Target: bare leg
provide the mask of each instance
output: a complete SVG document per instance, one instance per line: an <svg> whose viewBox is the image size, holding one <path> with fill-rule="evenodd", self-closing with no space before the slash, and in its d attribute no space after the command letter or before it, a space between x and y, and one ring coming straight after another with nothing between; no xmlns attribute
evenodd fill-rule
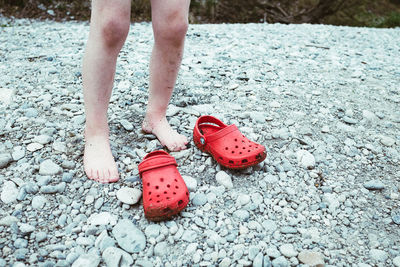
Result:
<svg viewBox="0 0 400 267"><path fill-rule="evenodd" d="M186 148L188 141L186 137L179 134L171 128L166 118L166 112L176 80L182 58L185 38L188 26L188 13L190 0L151 0L152 10L152 20L155 43L153 48L150 66L150 80L149 97L146 114L142 127L145 132L152 133L158 138L162 145L166 146L170 151L178 151Z"/></svg>
<svg viewBox="0 0 400 267"><path fill-rule="evenodd" d="M85 111L86 115L85 136L84 169L88 178L104 183L117 181L119 178L117 166L111 153L109 141L109 131L107 117L107 111L112 89L116 65L118 54L123 45L129 31L130 21L130 0L92 0L92 8L91 21L89 38L86 46L83 64L83 80Z"/></svg>

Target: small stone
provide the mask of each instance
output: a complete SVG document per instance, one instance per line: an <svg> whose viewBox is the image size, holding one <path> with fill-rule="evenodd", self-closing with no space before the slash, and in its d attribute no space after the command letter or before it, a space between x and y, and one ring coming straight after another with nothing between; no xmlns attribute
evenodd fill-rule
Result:
<svg viewBox="0 0 400 267"><path fill-rule="evenodd" d="M130 254L118 248L114 247L108 247L103 251L102 256L102 257L104 261L108 267L116 267L120 266L123 267L128 266L132 266L133 262L133 260Z"/></svg>
<svg viewBox="0 0 400 267"><path fill-rule="evenodd" d="M250 215L248 211L247 210L239 209L240 210L236 210L233 214L233 217L239 219L241 221L247 221L249 219Z"/></svg>
<svg viewBox="0 0 400 267"><path fill-rule="evenodd" d="M393 210L391 214L392 219L395 224L400 225L400 209L396 210Z"/></svg>
<svg viewBox="0 0 400 267"><path fill-rule="evenodd" d="M117 195L118 200L119 200L123 203L130 205L136 204L140 199L142 194L142 191L136 188L122 187L122 188L118 190L116 195Z"/></svg>
<svg viewBox="0 0 400 267"><path fill-rule="evenodd" d="M284 244L280 246L280 252L285 256L289 258L294 257L295 257L299 254L298 253L294 248L292 244Z"/></svg>
<svg viewBox="0 0 400 267"><path fill-rule="evenodd" d="M233 188L233 184L231 178L227 173L223 171L219 171L216 175L216 181L221 185L228 189Z"/></svg>
<svg viewBox="0 0 400 267"><path fill-rule="evenodd" d="M251 200L249 195L245 194L240 194L237 199L236 202L239 206L243 206L249 203L250 201Z"/></svg>
<svg viewBox="0 0 400 267"><path fill-rule="evenodd" d="M87 205L88 205L92 204L95 200L94 196L92 195L86 195L84 204Z"/></svg>
<svg viewBox="0 0 400 267"><path fill-rule="evenodd" d="M57 141L55 142L54 142L52 146L54 150L59 152L66 153L67 151L66 144L62 142Z"/></svg>
<svg viewBox="0 0 400 267"><path fill-rule="evenodd" d="M343 121L347 123L348 124L356 124L357 122L358 121L353 118L346 116L344 116L343 119Z"/></svg>
<svg viewBox="0 0 400 267"><path fill-rule="evenodd" d="M333 211L337 209L340 205L340 203L338 199L336 194L332 193L325 193L322 198L322 201L328 204L330 210Z"/></svg>
<svg viewBox="0 0 400 267"><path fill-rule="evenodd" d="M50 143L53 140L51 136L47 135L41 135L37 136L31 141L36 142L43 145L46 144Z"/></svg>
<svg viewBox="0 0 400 267"><path fill-rule="evenodd" d="M379 180L372 180L370 181L369 181L363 184L364 187L369 190L381 190L385 188L384 184Z"/></svg>
<svg viewBox="0 0 400 267"><path fill-rule="evenodd" d="M362 115L364 119L372 121L376 120L379 118L372 112L367 110L363 110Z"/></svg>
<svg viewBox="0 0 400 267"><path fill-rule="evenodd" d="M133 124L129 122L129 121L125 119L121 119L120 122L124 129L128 131L132 131L134 128Z"/></svg>
<svg viewBox="0 0 400 267"><path fill-rule="evenodd" d="M95 213L91 214L87 221L88 224L91 225L109 225L107 224L115 225L117 220L116 216L108 212L103 212L99 213Z"/></svg>
<svg viewBox="0 0 400 267"><path fill-rule="evenodd" d="M72 265L72 267L97 267L99 264L101 259L100 258L100 257L94 254L81 254L78 259L76 259Z"/></svg>
<svg viewBox="0 0 400 267"><path fill-rule="evenodd" d="M393 263L395 267L400 267L400 256L398 256L393 259Z"/></svg>
<svg viewBox="0 0 400 267"><path fill-rule="evenodd" d="M141 251L145 248L146 244L146 240L145 236L142 231L139 230L131 221L127 219L123 219L118 222L113 228L112 232L120 247L129 253L135 253Z"/></svg>
<svg viewBox="0 0 400 267"><path fill-rule="evenodd" d="M47 201L47 200L44 196L38 195L39 196L34 196L32 199L32 200L31 204L32 208L37 209L42 209L46 203Z"/></svg>
<svg viewBox="0 0 400 267"><path fill-rule="evenodd" d="M51 160L50 159L46 159L48 160L44 160L40 165L39 172L40 175L55 175L61 173L62 170L60 166L59 166Z"/></svg>
<svg viewBox="0 0 400 267"><path fill-rule="evenodd" d="M277 223L276 225L275 221L271 220L265 220L262 224L262 225L267 232L270 233L274 232L277 228Z"/></svg>
<svg viewBox="0 0 400 267"><path fill-rule="evenodd" d="M269 104L271 108L280 108L281 106L281 104L280 103L276 101L271 101L273 102L269 102L271 103Z"/></svg>
<svg viewBox="0 0 400 267"><path fill-rule="evenodd" d="M197 187L197 181L196 179L191 177L192 176L182 176L183 179L189 191L192 192L196 191Z"/></svg>
<svg viewBox="0 0 400 267"><path fill-rule="evenodd" d="M37 232L35 236L36 243L37 241L38 243L43 241L47 239L47 233L42 231L38 232Z"/></svg>
<svg viewBox="0 0 400 267"><path fill-rule="evenodd" d="M288 261L287 260L284 256L281 256L277 258L272 261L272 266L275 267L288 267L289 265Z"/></svg>
<svg viewBox="0 0 400 267"><path fill-rule="evenodd" d="M220 262L219 267L227 267L231 266L231 259L230 259L226 257Z"/></svg>
<svg viewBox="0 0 400 267"><path fill-rule="evenodd" d="M191 230L185 230L183 233L182 238L180 238L184 241L191 243L195 241L197 237L197 233L195 231Z"/></svg>
<svg viewBox="0 0 400 267"><path fill-rule="evenodd" d="M329 126L325 125L321 128L321 132L324 133L329 133L330 131L330 130Z"/></svg>
<svg viewBox="0 0 400 267"><path fill-rule="evenodd" d="M192 200L192 204L196 206L203 206L206 202L207 204L207 198L205 194L203 193L197 193Z"/></svg>
<svg viewBox="0 0 400 267"><path fill-rule="evenodd" d="M16 161L17 161L25 157L25 148L20 146L16 146L18 147L14 147L12 155L13 160Z"/></svg>
<svg viewBox="0 0 400 267"><path fill-rule="evenodd" d="M289 226L285 226L281 227L281 228L280 232L284 234L296 234L298 232L296 228Z"/></svg>
<svg viewBox="0 0 400 267"><path fill-rule="evenodd" d="M372 259L378 262L386 262L388 255L385 251L377 249L371 249L369 254Z"/></svg>
<svg viewBox="0 0 400 267"><path fill-rule="evenodd" d="M71 173L63 173L62 178L62 182L64 182L68 183L72 182L73 178L73 174Z"/></svg>
<svg viewBox="0 0 400 267"><path fill-rule="evenodd" d="M159 226L161 225L155 224L150 224L152 225L148 225L145 230L145 234L147 238L151 238L151 237L155 238L159 236L161 227Z"/></svg>
<svg viewBox="0 0 400 267"><path fill-rule="evenodd" d="M386 136L382 136L380 140L381 143L386 146L389 147L393 146L395 144L395 140L393 138Z"/></svg>
<svg viewBox="0 0 400 267"><path fill-rule="evenodd" d="M315 166L315 159L313 155L309 152L306 150L298 150L296 154L299 165L308 169L313 169Z"/></svg>
<svg viewBox="0 0 400 267"><path fill-rule="evenodd" d="M323 254L322 254L318 252L308 250L304 250L299 253L298 258L301 263L306 264L310 266L323 267L324 265L324 259Z"/></svg>
<svg viewBox="0 0 400 267"><path fill-rule="evenodd" d="M35 227L31 225L25 223L21 223L19 226L19 230L24 234L28 234L34 231L35 229Z"/></svg>
<svg viewBox="0 0 400 267"><path fill-rule="evenodd" d="M5 218L0 219L0 226L9 226L14 223L18 222L18 218L17 217L8 215L9 216L3 217Z"/></svg>
<svg viewBox="0 0 400 267"><path fill-rule="evenodd" d="M13 202L17 200L18 192L19 192L14 182L10 181L5 181L2 187L2 190L0 198L3 203L8 204Z"/></svg>
<svg viewBox="0 0 400 267"><path fill-rule="evenodd" d="M259 252L256 256L253 261L253 267L263 267L263 256L262 252Z"/></svg>
<svg viewBox="0 0 400 267"><path fill-rule="evenodd" d="M161 242L155 245L154 250L154 255L157 256L161 257L167 254L168 254L169 250L168 252L168 243L163 241L164 242Z"/></svg>
<svg viewBox="0 0 400 267"><path fill-rule="evenodd" d="M11 164L12 160L12 156L8 153L4 153L0 154L0 169L3 168L7 167L10 162Z"/></svg>
<svg viewBox="0 0 400 267"><path fill-rule="evenodd" d="M29 143L31 144L27 145L27 150L31 152L34 152L43 148L43 145L39 143L33 142L35 143Z"/></svg>

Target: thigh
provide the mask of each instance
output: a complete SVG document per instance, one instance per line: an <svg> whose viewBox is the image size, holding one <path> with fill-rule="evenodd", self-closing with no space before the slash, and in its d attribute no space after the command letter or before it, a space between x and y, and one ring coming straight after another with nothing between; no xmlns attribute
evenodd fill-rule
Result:
<svg viewBox="0 0 400 267"><path fill-rule="evenodd" d="M181 21L188 22L188 17L190 2L190 0L151 0L152 15L152 19L153 25L157 26L158 25L163 23L167 23L175 21L183 22Z"/></svg>
<svg viewBox="0 0 400 267"><path fill-rule="evenodd" d="M117 19L123 23L130 23L131 7L131 0L92 0L91 23L97 24L103 21L107 21L111 19Z"/></svg>

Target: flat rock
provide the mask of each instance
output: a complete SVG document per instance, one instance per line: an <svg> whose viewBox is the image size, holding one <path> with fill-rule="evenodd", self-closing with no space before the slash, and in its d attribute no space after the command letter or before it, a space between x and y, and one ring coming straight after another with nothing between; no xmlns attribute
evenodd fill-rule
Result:
<svg viewBox="0 0 400 267"><path fill-rule="evenodd" d="M14 223L18 222L18 218L17 217L8 215L9 216L6 216L0 219L0 226L9 226Z"/></svg>
<svg viewBox="0 0 400 267"><path fill-rule="evenodd" d="M371 259L375 260L375 261L384 263L388 259L388 255L385 251L377 249L371 249L369 253Z"/></svg>
<svg viewBox="0 0 400 267"><path fill-rule="evenodd" d="M122 203L130 205L136 204L140 199L142 195L142 191L136 188L125 187L121 187L117 192L117 197Z"/></svg>
<svg viewBox="0 0 400 267"><path fill-rule="evenodd" d="M121 119L120 122L124 129L128 131L132 131L134 128L133 124L127 120L125 119Z"/></svg>
<svg viewBox="0 0 400 267"><path fill-rule="evenodd" d="M233 185L231 177L225 172L223 171L219 171L216 175L216 181L221 185L228 189L233 188Z"/></svg>
<svg viewBox="0 0 400 267"><path fill-rule="evenodd" d="M130 253L134 253L142 251L146 245L146 240L145 236L142 231L140 231L130 220L124 219L118 222L113 228L112 232L119 246L127 252Z"/></svg>
<svg viewBox="0 0 400 267"><path fill-rule="evenodd" d="M197 180L194 178L190 176L184 176L186 175L182 176L183 179L189 191L192 192L196 191L197 187Z"/></svg>
<svg viewBox="0 0 400 267"><path fill-rule="evenodd" d="M102 256L103 259L107 266L108 267L125 267L132 266L133 262L133 260L130 254L118 248L114 247L108 247L103 251Z"/></svg>
<svg viewBox="0 0 400 267"><path fill-rule="evenodd" d="M93 225L106 225L110 224L111 225L115 225L117 220L117 217L108 212L102 212L100 213L94 213L90 215L87 221L88 224Z"/></svg>
<svg viewBox="0 0 400 267"><path fill-rule="evenodd" d="M39 172L40 175L53 175L60 174L62 171L61 167L55 163L50 159L46 159L48 160L44 160L40 165Z"/></svg>
<svg viewBox="0 0 400 267"><path fill-rule="evenodd" d="M76 259L72 265L72 267L96 267L99 265L100 261L101 260L99 256L92 254L82 254Z"/></svg>
<svg viewBox="0 0 400 267"><path fill-rule="evenodd" d="M363 184L364 187L369 190L381 190L385 188L385 185L379 180L372 180L370 181L369 181Z"/></svg>
<svg viewBox="0 0 400 267"><path fill-rule="evenodd" d="M298 258L301 263L306 264L312 267L314 266L317 267L323 267L324 265L324 259L323 254L322 254L319 252L307 250L304 250L299 253Z"/></svg>
<svg viewBox="0 0 400 267"><path fill-rule="evenodd" d="M17 200L17 196L19 191L16 186L14 182L10 181L5 181L2 187L2 190L0 198L3 203L8 204L9 204Z"/></svg>
<svg viewBox="0 0 400 267"><path fill-rule="evenodd" d="M393 261L393 265L396 267L400 267L400 256L398 256L394 258Z"/></svg>
<svg viewBox="0 0 400 267"><path fill-rule="evenodd" d="M282 254L283 255L289 258L294 257L295 257L299 254L298 253L294 248L292 244L284 244L280 246L279 249Z"/></svg>
<svg viewBox="0 0 400 267"><path fill-rule="evenodd" d="M154 248L154 255L160 257L161 257L169 253L169 246L167 242L163 241L164 242L157 243Z"/></svg>
<svg viewBox="0 0 400 267"><path fill-rule="evenodd" d="M296 154L297 160L300 166L301 166L308 169L313 169L315 166L315 159L313 155L309 152L306 150L300 150L296 152Z"/></svg>
<svg viewBox="0 0 400 267"><path fill-rule="evenodd" d="M3 153L1 154L0 155L0 169L3 168L7 167L9 163L11 163L13 159L12 158L11 154L9 153Z"/></svg>
<svg viewBox="0 0 400 267"><path fill-rule="evenodd" d="M44 147L43 145L39 143L34 142L27 145L27 150L31 152L34 152L43 148Z"/></svg>
<svg viewBox="0 0 400 267"><path fill-rule="evenodd" d="M395 140L393 138L386 136L382 136L380 140L381 144L383 144L385 146L390 147L394 145L395 144Z"/></svg>

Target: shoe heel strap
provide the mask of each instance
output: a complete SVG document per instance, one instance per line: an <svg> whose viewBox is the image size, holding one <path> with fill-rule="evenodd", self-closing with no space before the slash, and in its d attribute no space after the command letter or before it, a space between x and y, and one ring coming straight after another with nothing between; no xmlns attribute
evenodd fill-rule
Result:
<svg viewBox="0 0 400 267"><path fill-rule="evenodd" d="M195 134L199 139L198 141L199 141L201 145L205 145L206 141L206 140L205 136L201 133L200 128L199 130L201 124L215 124L221 127L226 127L227 125L225 124L220 120L212 116L207 115L203 115L197 119L194 130Z"/></svg>

